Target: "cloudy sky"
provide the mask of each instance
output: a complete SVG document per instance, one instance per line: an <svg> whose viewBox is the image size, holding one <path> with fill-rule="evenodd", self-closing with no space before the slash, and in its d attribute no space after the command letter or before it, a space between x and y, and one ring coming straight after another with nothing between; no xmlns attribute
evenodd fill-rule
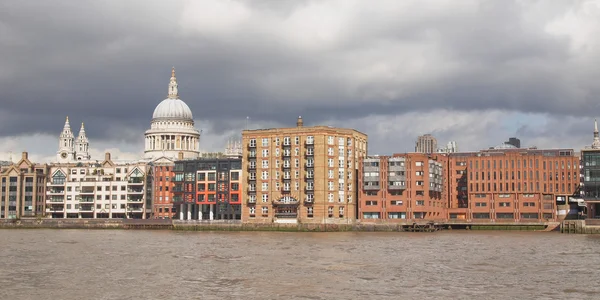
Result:
<svg viewBox="0 0 600 300"><path fill-rule="evenodd" d="M65 117L69 115L75 133L83 121L92 144L92 156L101 159L105 150L120 158L135 158L143 152L143 132L148 128L154 107L166 97L171 66L176 66L181 98L191 107L198 128L204 130L200 148L209 151L222 150L228 138L238 137L250 116L249 128L293 126L298 115L302 115L306 125L328 125L350 127L369 134L370 154L384 154L414 150L416 136L431 132L441 144L454 140L462 151L478 150L502 143L512 135L521 138L523 146L582 148L591 143L594 117L600 117L600 1L468 0L312 0L77 1L3 1L0 5L0 159L28 150L37 161L54 159Z"/></svg>

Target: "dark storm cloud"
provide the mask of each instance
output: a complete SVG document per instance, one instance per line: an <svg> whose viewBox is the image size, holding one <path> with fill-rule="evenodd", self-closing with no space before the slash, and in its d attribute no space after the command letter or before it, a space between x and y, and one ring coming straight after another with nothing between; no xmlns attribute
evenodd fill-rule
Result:
<svg viewBox="0 0 600 300"><path fill-rule="evenodd" d="M484 1L477 7L437 11L417 1L403 8L400 16L385 15L385 9L362 7L338 33L339 37L325 46L312 48L299 46L284 39L294 40L295 35L283 36L276 20L285 21L313 1L243 1L251 13L250 24L216 34L182 25L181 12L186 9L185 2L109 1L96 2L48 1L39 2L13 1L3 3L0 12L0 69L0 109L5 115L0 121L0 136L27 134L38 132L58 134L66 115L85 122L88 135L100 138L120 138L119 126L140 132L148 127L154 107L165 97L171 66L176 66L182 99L191 107L196 119L213 123L212 130L223 132L231 127L232 120L242 120L249 116L255 121L272 121L291 125L299 114L315 123L333 119L361 118L370 115L395 115L441 107L454 110L473 111L496 109L540 113L573 114L590 114L584 107L597 99L600 93L585 74L571 72L568 38L547 34L543 26L551 17L524 14L522 6L506 1ZM548 11L565 10L548 5Z"/></svg>

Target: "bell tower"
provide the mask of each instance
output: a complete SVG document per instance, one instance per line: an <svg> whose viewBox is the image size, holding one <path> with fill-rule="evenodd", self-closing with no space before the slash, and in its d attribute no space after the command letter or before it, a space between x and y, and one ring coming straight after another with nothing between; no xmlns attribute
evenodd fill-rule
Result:
<svg viewBox="0 0 600 300"><path fill-rule="evenodd" d="M83 161L90 160L89 149L89 141L87 137L85 132L84 123L82 122L80 130L76 141L75 148L75 152L76 160L79 161Z"/></svg>
<svg viewBox="0 0 600 300"><path fill-rule="evenodd" d="M63 130L59 137L59 146L57 154L57 161L61 163L70 162L75 159L74 142L74 135L71 130L68 117L67 115Z"/></svg>

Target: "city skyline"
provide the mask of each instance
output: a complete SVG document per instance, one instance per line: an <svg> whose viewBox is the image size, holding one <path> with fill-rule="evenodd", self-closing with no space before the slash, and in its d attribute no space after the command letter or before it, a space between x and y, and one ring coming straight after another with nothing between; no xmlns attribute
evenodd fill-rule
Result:
<svg viewBox="0 0 600 300"><path fill-rule="evenodd" d="M3 55L0 59L0 159L17 158L22 151L28 151L35 162L55 157L55 146L66 115L73 125L85 122L93 159L101 159L107 150L120 159L139 158L144 146L143 133L150 121L153 108L165 97L165 81L172 66L177 67L181 95L193 112L197 129L202 130L201 151L219 151L248 124L250 128L291 127L300 114L308 125L329 125L353 128L369 135L369 154L387 154L412 151L417 136L430 133L443 143L455 140L462 151L475 151L495 146L512 136L520 137L524 147L581 149L590 144L599 91L594 82L597 71L593 68L600 60L599 43L593 38L600 29L598 2L580 1L564 3L470 2L466 4L382 1L376 8L359 1L281 1L276 5L244 1L154 2L105 2L91 6L70 3L70 11L61 9L61 0L33 6L9 2L0 13Z"/></svg>

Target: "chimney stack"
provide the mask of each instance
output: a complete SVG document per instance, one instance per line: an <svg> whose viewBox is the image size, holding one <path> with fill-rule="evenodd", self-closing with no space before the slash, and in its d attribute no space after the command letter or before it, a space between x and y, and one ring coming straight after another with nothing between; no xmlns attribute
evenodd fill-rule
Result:
<svg viewBox="0 0 600 300"><path fill-rule="evenodd" d="M297 120L297 127L303 127L303 120L301 116L299 116Z"/></svg>
<svg viewBox="0 0 600 300"><path fill-rule="evenodd" d="M178 160L183 160L184 158L184 154L181 150L178 154Z"/></svg>
<svg viewBox="0 0 600 300"><path fill-rule="evenodd" d="M105 161L110 161L111 159L111 154L108 152L106 152L105 155Z"/></svg>
<svg viewBox="0 0 600 300"><path fill-rule="evenodd" d="M28 152L22 152L22 159L27 160L28 158Z"/></svg>

